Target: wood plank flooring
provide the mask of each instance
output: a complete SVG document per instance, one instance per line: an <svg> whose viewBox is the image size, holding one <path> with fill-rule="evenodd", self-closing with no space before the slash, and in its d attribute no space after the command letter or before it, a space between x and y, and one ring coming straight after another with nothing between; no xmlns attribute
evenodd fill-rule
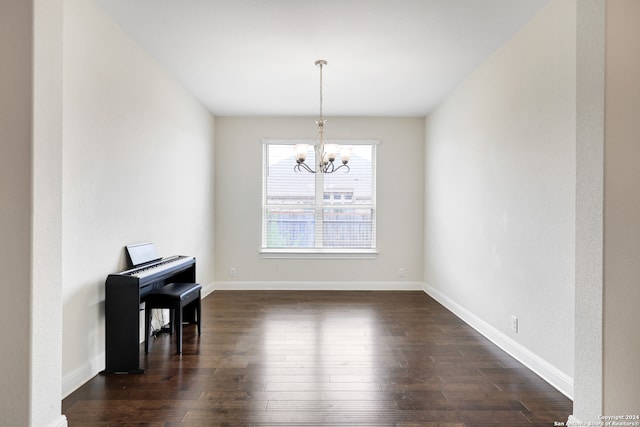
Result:
<svg viewBox="0 0 640 427"><path fill-rule="evenodd" d="M422 292L216 291L202 301L203 317L202 336L197 336L194 326L184 326L183 355L175 355L175 336L162 335L152 341L149 354L145 355L141 345L141 363L148 371L142 375L99 375L63 400L63 411L71 427L110 426L387 426L413 427L553 426L554 421L567 421L573 403Z"/></svg>

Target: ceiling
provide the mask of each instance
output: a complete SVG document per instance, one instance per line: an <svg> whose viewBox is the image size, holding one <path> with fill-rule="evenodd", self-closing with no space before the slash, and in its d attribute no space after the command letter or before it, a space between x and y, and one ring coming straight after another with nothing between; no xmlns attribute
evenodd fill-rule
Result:
<svg viewBox="0 0 640 427"><path fill-rule="evenodd" d="M316 116L319 111L319 68L313 64L318 58L329 61L323 71L323 109L326 116L388 116L423 117L430 111L476 67L508 40L550 0L201 0L95 0L116 22L216 116Z"/></svg>

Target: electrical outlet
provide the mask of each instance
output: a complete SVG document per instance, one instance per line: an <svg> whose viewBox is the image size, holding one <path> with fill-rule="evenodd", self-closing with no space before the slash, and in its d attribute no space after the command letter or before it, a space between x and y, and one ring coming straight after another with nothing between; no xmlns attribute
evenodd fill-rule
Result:
<svg viewBox="0 0 640 427"><path fill-rule="evenodd" d="M405 270L404 268L400 268L399 271L399 277L404 278L405 276Z"/></svg>
<svg viewBox="0 0 640 427"><path fill-rule="evenodd" d="M231 277L235 277L237 273L236 268L234 267L230 267L229 272L229 273Z"/></svg>
<svg viewBox="0 0 640 427"><path fill-rule="evenodd" d="M513 332L518 333L518 319L517 317L512 315L511 318L511 328Z"/></svg>

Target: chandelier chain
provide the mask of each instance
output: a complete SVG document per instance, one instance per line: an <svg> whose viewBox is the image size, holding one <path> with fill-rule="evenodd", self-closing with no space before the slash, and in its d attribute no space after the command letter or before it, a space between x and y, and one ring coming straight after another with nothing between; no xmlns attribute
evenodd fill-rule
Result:
<svg viewBox="0 0 640 427"><path fill-rule="evenodd" d="M320 70L320 118L321 123L324 119L323 118L323 78L322 74L323 68L323 64L321 63L319 64Z"/></svg>
<svg viewBox="0 0 640 427"><path fill-rule="evenodd" d="M294 171L298 172L302 170L312 173L332 173L344 167L347 172L351 169L347 164L349 161L351 149L347 147L340 150L340 160L342 164L336 167L334 163L337 157L336 155L340 147L336 144L324 144L327 142L324 133L324 126L325 122L323 114L323 66L327 64L326 60L319 59L314 64L320 67L319 75L320 79L319 90L320 88L319 105L319 119L316 123L318 128L318 134L314 147L317 170L311 168L305 162L308 146L307 144L296 144L294 148L296 163L294 167Z"/></svg>

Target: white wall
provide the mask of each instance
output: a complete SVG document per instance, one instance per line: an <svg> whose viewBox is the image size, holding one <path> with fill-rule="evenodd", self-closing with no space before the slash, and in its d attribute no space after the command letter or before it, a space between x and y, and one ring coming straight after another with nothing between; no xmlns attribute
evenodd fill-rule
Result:
<svg viewBox="0 0 640 427"><path fill-rule="evenodd" d="M577 2L576 87L576 254L574 370L574 395L573 416L580 422L598 422L598 416L603 415L603 322L603 201L604 187L603 182L604 160L604 110L605 88L604 84L605 20L605 0L582 0Z"/></svg>
<svg viewBox="0 0 640 427"><path fill-rule="evenodd" d="M640 157L640 81L640 56L637 51L640 44L640 3L636 0L608 0L606 4L606 97L605 106L604 231L604 405L604 415L640 415L640 370L638 366L640 347L638 336L640 329L640 262L640 168L638 164Z"/></svg>
<svg viewBox="0 0 640 427"><path fill-rule="evenodd" d="M0 268L3 273L3 297L0 301L1 340L3 344L0 354L0 375L2 386L0 393L0 424L10 426L38 426L61 427L67 424L60 411L61 309L60 255L61 219L61 96L62 80L61 53L62 31L62 2L57 0L0 1L0 149Z"/></svg>
<svg viewBox="0 0 640 427"><path fill-rule="evenodd" d="M0 337L4 344L0 352L0 376L2 383L0 410L4 421L14 425L26 425L29 417L30 392L28 378L30 374L30 347L28 337L30 333L31 296L32 292L30 275L31 229L31 126L32 114L31 105L32 93L31 76L33 67L32 60L33 4L29 1L20 2L2 1L0 6L0 94L0 194L0 267L3 272L3 290L11 289L10 298L0 298L0 320L5 327L1 328Z"/></svg>
<svg viewBox="0 0 640 427"><path fill-rule="evenodd" d="M633 415L640 412L640 372L637 355L640 350L637 338L640 321L637 315L637 303L640 299L638 258L640 254L640 170L637 166L637 159L640 154L637 138L640 109L640 86L637 81L640 65L637 49L640 38L638 23L640 4L634 0L581 0L578 4L578 62L577 207L575 388L574 421L599 423L602 415Z"/></svg>
<svg viewBox="0 0 640 427"><path fill-rule="evenodd" d="M64 12L64 50L63 251L63 390L66 394L104 368L104 282L108 274L124 269L124 244L154 240L161 255L185 254L197 257L197 278L204 286L213 281L213 243L212 214L214 117L180 86L145 52L126 35L91 1L67 0Z"/></svg>
<svg viewBox="0 0 640 427"><path fill-rule="evenodd" d="M34 116L33 135L32 267L31 348L31 426L66 426L66 418L61 415L62 305L62 90L63 0L36 0L34 4L34 86L33 109Z"/></svg>
<svg viewBox="0 0 640 427"><path fill-rule="evenodd" d="M570 0L554 0L517 34L468 77L426 120L425 279L429 292L486 328L501 342L526 358L526 362L567 394L572 395L574 323L575 153L576 122L575 87L576 4ZM519 318L518 334L510 330L510 318L513 314Z"/></svg>
<svg viewBox="0 0 640 427"><path fill-rule="evenodd" d="M380 141L377 153L377 218L378 226L377 241L379 253L377 259L341 260L262 259L259 252L261 244L262 151L262 138L295 138L314 139L316 134L315 118L218 118L216 124L215 202L216 206L215 231L216 265L216 287L252 288L281 287L333 289L358 288L402 288L419 286L423 278L422 253L424 182L423 178L424 120L414 118L329 118L326 127L328 139L376 139ZM229 267L236 267L237 276L229 277ZM407 276L402 280L397 273L402 266Z"/></svg>

